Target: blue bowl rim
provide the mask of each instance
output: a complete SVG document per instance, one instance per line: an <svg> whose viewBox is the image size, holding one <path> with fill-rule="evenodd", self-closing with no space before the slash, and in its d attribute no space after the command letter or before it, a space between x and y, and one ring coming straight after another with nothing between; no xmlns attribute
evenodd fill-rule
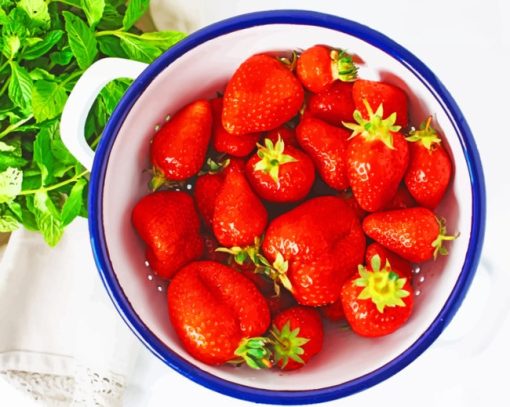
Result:
<svg viewBox="0 0 510 407"><path fill-rule="evenodd" d="M89 228L93 253L102 281L116 308L129 327L152 353L179 373L208 388L229 396L254 402L286 405L318 403L340 398L363 390L383 381L400 371L425 351L437 338L453 317L460 306L473 279L479 260L485 233L486 202L485 185L481 163L474 139L466 120L449 92L432 71L410 52L386 36L362 24L336 16L307 10L271 10L240 15L210 25L192 34L171 48L150 65L133 83L119 103L107 124L95 155L89 188ZM332 29L355 36L384 51L409 68L435 95L456 129L467 162L472 192L472 225L466 258L457 282L444 306L431 325L407 350L385 365L365 375L342 384L318 389L298 391L280 391L260 389L234 383L218 377L193 365L172 351L150 331L133 309L123 292L110 262L103 226L103 187L109 156L118 132L130 110L150 82L173 61L191 49L206 41L231 32L256 26L270 24L285 24L318 26Z"/></svg>

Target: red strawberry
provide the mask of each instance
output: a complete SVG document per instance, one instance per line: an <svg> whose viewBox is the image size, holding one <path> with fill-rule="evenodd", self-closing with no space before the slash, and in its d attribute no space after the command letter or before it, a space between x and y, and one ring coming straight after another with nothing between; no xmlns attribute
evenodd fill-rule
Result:
<svg viewBox="0 0 510 407"><path fill-rule="evenodd" d="M301 306L296 306L287 309L278 314L273 321L273 327L271 331L274 338L274 354L275 362L281 369L286 371L293 370L303 367L314 356L322 350L324 334L322 323L319 312L314 309Z"/></svg>
<svg viewBox="0 0 510 407"><path fill-rule="evenodd" d="M361 220L365 217L367 213L361 208L359 204L354 197L351 190L345 190L338 193L337 192L337 196L343 199L346 204L353 209L357 217Z"/></svg>
<svg viewBox="0 0 510 407"><path fill-rule="evenodd" d="M296 67L296 74L303 85L309 90L314 93L320 92L338 79L342 81L349 82L356 80L357 74L357 69L353 62L352 57L341 50L337 50L321 45L315 45L303 51L299 56Z"/></svg>
<svg viewBox="0 0 510 407"><path fill-rule="evenodd" d="M290 145L285 145L282 139L278 139L275 144L270 140L265 138L265 146L258 145L258 151L248 161L246 167L246 175L252 186L259 196L266 200L273 202L294 202L302 199L307 195L311 188L315 178L315 171L314 166L311 160L304 152Z"/></svg>
<svg viewBox="0 0 510 407"><path fill-rule="evenodd" d="M358 79L353 85L352 92L354 102L356 109L360 111L363 118L370 119L370 113L365 104L367 101L373 112L382 104L385 114L396 114L395 124L404 127L408 126L408 102L406 93L397 86L382 82Z"/></svg>
<svg viewBox="0 0 510 407"><path fill-rule="evenodd" d="M397 191L393 197L384 208L384 210L402 209L409 208L417 206L416 202L409 192L405 185L406 184L401 183L398 188Z"/></svg>
<svg viewBox="0 0 510 407"><path fill-rule="evenodd" d="M435 129L430 126L431 116L421 125L420 130L412 131L407 139L410 143L410 163L404 179L408 190L420 205L433 209L439 204L449 184L452 172L452 164L448 154L441 144L441 140L438 135Z"/></svg>
<svg viewBox="0 0 510 407"><path fill-rule="evenodd" d="M228 82L224 96L222 119L224 128L231 134L246 134L274 129L288 121L297 114L304 101L304 91L298 80L285 65L272 56L260 54L248 58L236 71Z"/></svg>
<svg viewBox="0 0 510 407"><path fill-rule="evenodd" d="M321 311L323 316L329 320L334 322L344 320L345 318L345 314L343 309L343 305L340 298L338 300L331 304L330 304L320 307L320 311Z"/></svg>
<svg viewBox="0 0 510 407"><path fill-rule="evenodd" d="M340 198L328 196L311 199L273 220L267 228L262 247L264 256L274 269L274 277L280 280L284 286L290 289L297 302L303 305L318 306L334 302L339 296L342 284L356 269L357 265L362 262L365 250L365 238L356 215Z"/></svg>
<svg viewBox="0 0 510 407"><path fill-rule="evenodd" d="M150 151L152 163L155 169L156 178L153 182L155 189L162 183L163 178L172 181L180 181L188 178L198 173L204 162L211 134L212 118L212 110L209 101L201 99L187 105L180 110L167 122L161 128L153 138Z"/></svg>
<svg viewBox="0 0 510 407"><path fill-rule="evenodd" d="M281 312L289 308L297 305L295 300L291 293L285 290L281 290L278 295L274 295L274 289L271 294L266 295L266 300L267 300L271 315L275 316Z"/></svg>
<svg viewBox="0 0 510 407"><path fill-rule="evenodd" d="M147 259L152 269L163 278L169 278L180 268L189 262L198 258L202 255L204 246L200 231L200 223L192 197L185 192L167 191L160 191L144 196L135 206L132 213L132 222L136 230L147 246L146 251Z"/></svg>
<svg viewBox="0 0 510 407"><path fill-rule="evenodd" d="M295 134L295 130L285 126L281 126L267 133L264 138L270 139L275 145L279 138L281 138L286 146L299 147Z"/></svg>
<svg viewBox="0 0 510 407"><path fill-rule="evenodd" d="M392 270L397 273L399 277L408 279L408 281L412 281L412 267L410 263L406 260L400 257L394 253L386 249L378 243L372 243L367 247L365 255L365 264L370 265L373 257L377 255L380 259L381 264L385 264L387 260L391 265Z"/></svg>
<svg viewBox="0 0 510 407"><path fill-rule="evenodd" d="M236 355L243 356L241 350L247 343L247 339L261 335L266 331L270 323L270 315L267 302L252 282L235 270L219 263L208 261L191 263L179 271L171 281L168 290L168 308L172 324L185 349L195 358L209 365L218 365L236 359ZM266 355L261 355L262 368L269 364Z"/></svg>
<svg viewBox="0 0 510 407"><path fill-rule="evenodd" d="M367 235L386 248L399 255L410 262L419 263L436 257L438 253L443 255L447 254L447 250L442 245L444 241L456 239L454 236L447 236L444 222L438 220L433 212L427 208L419 207L405 209L388 211L375 213L368 216L363 220L363 229Z"/></svg>
<svg viewBox="0 0 510 407"><path fill-rule="evenodd" d="M320 92L316 94L312 94L308 100L307 105L307 110L311 115L332 125L340 126L343 121L351 121L355 108L352 96L352 90L353 84L349 82L336 81Z"/></svg>
<svg viewBox="0 0 510 407"><path fill-rule="evenodd" d="M243 157L249 155L254 149L260 137L260 133L254 133L238 135L231 134L226 131L223 126L222 121L223 99L219 97L212 100L211 103L213 115L212 143L215 150L219 152L228 154L235 157Z"/></svg>
<svg viewBox="0 0 510 407"><path fill-rule="evenodd" d="M353 114L357 123L344 124L353 131L347 152L348 177L354 196L363 209L370 212L381 210L394 196L405 173L408 163L408 144L403 135L398 132L400 127L394 125L395 117L394 113L384 119L382 105L373 113L371 108L367 103L368 120L364 119L358 110Z"/></svg>
<svg viewBox="0 0 510 407"><path fill-rule="evenodd" d="M312 117L307 117L302 120L296 129L296 133L299 144L311 157L319 173L326 184L335 189L340 190L346 189L349 185L347 177L347 149L349 134L347 130L330 125L323 121Z"/></svg>
<svg viewBox="0 0 510 407"><path fill-rule="evenodd" d="M213 235L208 231L202 233L202 235L204 242L205 249L203 258L206 260L217 261L215 262L226 263L229 257L228 254L218 251L219 245L217 241Z"/></svg>
<svg viewBox="0 0 510 407"><path fill-rule="evenodd" d="M387 261L381 269L381 259L377 256L373 256L370 270L362 266L359 267L359 274L355 276L344 284L341 295L341 299L346 318L352 329L357 334L368 337L377 337L392 333L404 324L411 315L414 301L413 291L409 281L405 278L400 278L392 269L391 264Z"/></svg>
<svg viewBox="0 0 510 407"><path fill-rule="evenodd" d="M235 246L246 246L252 244L256 238L262 235L266 226L268 217L267 211L259 199L252 190L243 173L235 171L231 171L226 174L224 182L217 196L216 201L213 219L213 230L216 237L222 246L230 247Z"/></svg>

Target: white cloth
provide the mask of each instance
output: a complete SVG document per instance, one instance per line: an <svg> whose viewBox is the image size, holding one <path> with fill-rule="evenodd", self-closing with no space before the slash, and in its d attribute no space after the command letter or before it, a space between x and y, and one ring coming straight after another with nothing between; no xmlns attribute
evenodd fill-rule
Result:
<svg viewBox="0 0 510 407"><path fill-rule="evenodd" d="M140 345L116 312L102 284L92 256L86 220L79 218L68 227L61 242L54 248L47 247L40 235L22 229L12 233L0 263L0 377L27 392L35 399L49 406L121 406L125 378L129 374Z"/></svg>

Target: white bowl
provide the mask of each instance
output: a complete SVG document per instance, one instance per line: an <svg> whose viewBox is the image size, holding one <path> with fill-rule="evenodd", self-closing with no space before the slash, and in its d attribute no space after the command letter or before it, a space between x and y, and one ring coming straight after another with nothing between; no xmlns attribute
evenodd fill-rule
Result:
<svg viewBox="0 0 510 407"><path fill-rule="evenodd" d="M431 71L412 54L385 36L359 24L333 16L305 11L272 11L244 15L220 22L196 32L172 48L142 72L127 92L110 119L94 158L89 194L89 217L91 240L101 277L117 309L131 329L152 352L170 366L196 382L225 394L258 402L289 404L313 403L338 398L369 387L396 373L411 362L435 340L451 319L460 305L476 270L482 245L485 220L485 195L482 170L475 143L465 120L450 94ZM433 114L434 122L446 139L446 146L454 160L454 180L436 214L446 218L449 233L460 232L460 237L448 247L449 255L422 265L416 288L415 310L407 324L393 334L375 339L362 338L331 324L326 327L324 350L305 367L295 372L255 371L247 368L213 367L198 362L184 350L169 322L164 286L156 279L149 280L150 270L145 266L144 247L136 236L130 221L131 210L137 201L147 193L147 174L142 171L149 167L149 143L158 124L182 106L200 97L213 97L218 90L222 90L235 69L248 57L258 52L303 49L319 43L346 49L365 61L358 72L362 78L386 81L402 87L410 97L410 122L418 125L428 114ZM82 108L92 102L99 85L115 77L138 74L142 65L119 60L106 60L91 68L92 74L84 76L71 96L62 121L62 134L71 151L86 164L91 160L91 153L77 134L83 112L76 114L76 101ZM101 81L96 80L98 71L103 74Z"/></svg>

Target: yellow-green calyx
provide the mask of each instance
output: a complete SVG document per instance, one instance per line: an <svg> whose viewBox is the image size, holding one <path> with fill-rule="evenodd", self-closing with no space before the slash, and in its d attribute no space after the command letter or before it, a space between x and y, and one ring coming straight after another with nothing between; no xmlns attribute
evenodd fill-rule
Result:
<svg viewBox="0 0 510 407"><path fill-rule="evenodd" d="M371 258L371 270L366 269L363 265L359 265L358 269L360 277L353 282L357 287L364 287L358 296L358 299L365 300L370 300L376 305L377 309L380 313L384 312L385 307L394 307L396 306L405 307L406 305L402 299L410 295L409 291L403 289L407 279L405 278L399 278L398 274L392 271L388 260L381 271L381 261L380 256L376 255Z"/></svg>
<svg viewBox="0 0 510 407"><path fill-rule="evenodd" d="M455 235L447 235L446 224L445 219L440 219L436 218L437 223L438 222L440 230L439 234L436 239L431 243L434 248L434 259L436 259L438 254L441 255L447 255L448 251L443 245L443 241L451 241L456 239L459 235L459 232Z"/></svg>
<svg viewBox="0 0 510 407"><path fill-rule="evenodd" d="M265 337L255 337L251 338L243 338L239 346L234 353L238 357L229 363L238 364L246 363L246 365L253 369L270 368L272 367L271 359L272 357L272 352L269 346L271 343L270 339Z"/></svg>
<svg viewBox="0 0 510 407"><path fill-rule="evenodd" d="M271 264L265 257L260 254L257 255L256 272L261 273L265 275L274 281L274 289L277 296L280 294L280 290L279 283L281 283L285 288L291 292L293 291L292 285L287 275L288 267L288 261L284 259L283 255L279 252L277 252L274 262Z"/></svg>
<svg viewBox="0 0 510 407"><path fill-rule="evenodd" d="M220 247L214 250L217 252L221 252L226 253L231 255L234 262L239 265L243 265L246 261L250 261L254 264L257 264L259 252L261 244L261 240L259 237L255 237L253 245L243 247L235 246L228 248L224 247Z"/></svg>
<svg viewBox="0 0 510 407"><path fill-rule="evenodd" d="M383 107L382 102L378 107L375 113L365 98L363 102L366 108L368 115L368 119L363 118L361 112L358 110L354 110L353 117L356 123L348 123L342 122L344 126L353 131L350 139L360 134L365 140L370 141L381 140L389 149L394 149L393 144L393 138L392 133L400 130L401 126L395 125L397 117L396 112L391 113L387 118L383 118Z"/></svg>
<svg viewBox="0 0 510 407"><path fill-rule="evenodd" d="M290 329L290 322L286 322L280 331L274 324L271 330L271 334L274 339L274 363L276 364L282 361L281 368L285 367L290 359L291 359L299 363L305 364L303 360L300 356L304 353L303 345L307 343L311 339L299 337L300 328Z"/></svg>
<svg viewBox="0 0 510 407"><path fill-rule="evenodd" d="M434 146L441 143L441 140L438 135L435 129L431 125L432 116L429 116L426 120L422 122L419 129L417 130L414 129L410 131L409 136L405 139L410 142L420 142L427 150L431 151Z"/></svg>
<svg viewBox="0 0 510 407"><path fill-rule="evenodd" d="M332 74L334 78L344 82L352 82L357 79L357 75L358 69L353 60L352 56L342 50L332 50L330 54L331 60L331 66Z"/></svg>
<svg viewBox="0 0 510 407"><path fill-rule="evenodd" d="M263 146L257 143L258 149L257 155L261 159L254 166L255 171L262 171L270 175L270 176L279 188L279 169L281 165L297 161L295 158L289 155L283 154L285 147L284 143L280 136L275 144L268 138L265 139L265 145Z"/></svg>

